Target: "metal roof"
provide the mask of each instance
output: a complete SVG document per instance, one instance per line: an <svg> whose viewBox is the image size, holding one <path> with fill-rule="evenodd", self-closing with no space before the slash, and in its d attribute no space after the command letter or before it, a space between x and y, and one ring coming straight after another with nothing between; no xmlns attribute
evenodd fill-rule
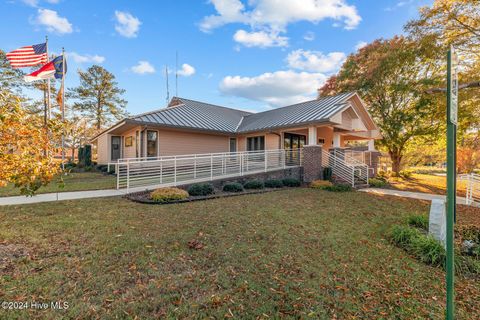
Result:
<svg viewBox="0 0 480 320"><path fill-rule="evenodd" d="M182 98L174 97L169 107L127 118L127 121L132 120L137 122L148 123L173 127L178 127L212 131L227 133L236 133L258 131L294 125L298 125L316 122L329 121L327 120L345 107L348 99L356 93L345 93L334 96L321 98L288 106L262 112L258 113L252 113Z"/></svg>
<svg viewBox="0 0 480 320"><path fill-rule="evenodd" d="M323 97L315 100L304 102L259 113L249 115L245 117L236 132L245 132L258 131L268 129L293 125L297 125L309 123L326 121L346 106L346 101L356 93L345 93L334 96L328 97Z"/></svg>
<svg viewBox="0 0 480 320"><path fill-rule="evenodd" d="M182 98L174 98L177 104L163 109L135 116L129 118L130 120L174 127L179 127L230 133L235 133L237 128L243 117L252 114L248 112L205 103Z"/></svg>

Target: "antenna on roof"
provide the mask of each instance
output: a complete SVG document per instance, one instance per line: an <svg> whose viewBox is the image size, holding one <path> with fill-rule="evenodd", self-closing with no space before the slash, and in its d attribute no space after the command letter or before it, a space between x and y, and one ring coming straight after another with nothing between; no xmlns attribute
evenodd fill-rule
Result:
<svg viewBox="0 0 480 320"><path fill-rule="evenodd" d="M168 104L170 99L169 96L169 77L168 72L168 68L167 64L165 69L166 75L166 103Z"/></svg>
<svg viewBox="0 0 480 320"><path fill-rule="evenodd" d="M175 96L178 97L178 51L176 51L176 58L175 75Z"/></svg>

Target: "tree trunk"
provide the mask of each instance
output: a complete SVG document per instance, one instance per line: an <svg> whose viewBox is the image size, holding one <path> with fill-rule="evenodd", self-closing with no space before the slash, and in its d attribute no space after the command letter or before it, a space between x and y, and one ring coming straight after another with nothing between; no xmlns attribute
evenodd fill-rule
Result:
<svg viewBox="0 0 480 320"><path fill-rule="evenodd" d="M75 162L75 148L71 148L72 154L72 158L71 156L72 162Z"/></svg>
<svg viewBox="0 0 480 320"><path fill-rule="evenodd" d="M392 171L398 175L400 173L401 169L401 161L403 157L404 156L399 153L401 152L389 151L390 156L392 163Z"/></svg>

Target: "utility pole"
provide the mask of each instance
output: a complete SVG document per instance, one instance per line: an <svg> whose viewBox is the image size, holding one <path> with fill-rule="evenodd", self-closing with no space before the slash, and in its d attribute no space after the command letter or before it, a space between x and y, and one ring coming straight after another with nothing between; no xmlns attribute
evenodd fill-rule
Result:
<svg viewBox="0 0 480 320"><path fill-rule="evenodd" d="M61 89L62 101L61 102L62 129L61 145L62 151L62 170L66 169L65 168L65 74L66 64L65 55L65 51L63 47L62 48L62 80Z"/></svg>
<svg viewBox="0 0 480 320"><path fill-rule="evenodd" d="M168 67L167 64L165 68L166 76L166 102L168 106L168 104L170 99L169 96L169 78L168 71Z"/></svg>

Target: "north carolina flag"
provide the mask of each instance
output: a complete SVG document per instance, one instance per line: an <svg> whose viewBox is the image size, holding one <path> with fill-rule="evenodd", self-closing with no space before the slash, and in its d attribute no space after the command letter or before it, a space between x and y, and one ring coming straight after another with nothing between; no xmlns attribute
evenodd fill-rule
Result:
<svg viewBox="0 0 480 320"><path fill-rule="evenodd" d="M46 79L53 78L61 79L63 75L63 56L59 56L54 59L40 68L39 70L35 71L28 75L24 76L24 81L29 82ZM65 74L66 72L66 64L65 66Z"/></svg>

